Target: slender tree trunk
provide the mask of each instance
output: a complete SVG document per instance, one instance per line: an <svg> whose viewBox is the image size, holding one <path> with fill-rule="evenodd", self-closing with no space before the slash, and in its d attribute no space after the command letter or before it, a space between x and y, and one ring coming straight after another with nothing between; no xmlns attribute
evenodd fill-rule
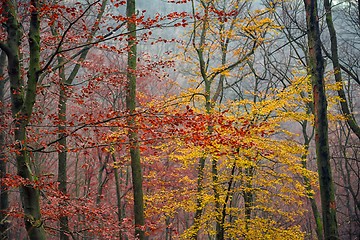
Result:
<svg viewBox="0 0 360 240"><path fill-rule="evenodd" d="M220 35L219 37L221 48L221 62L224 72L211 72L207 49L210 41L207 34L213 34L210 30L210 26L212 10L216 1L210 1L200 0L199 3L204 12L201 20L194 17L191 43L196 52L202 82L198 85L204 84L204 90L203 95L205 99L205 107L207 115L211 115L214 109L215 103L221 99L223 92L224 82L226 78L224 73L225 69L230 71L248 59L254 52L257 46L254 42L252 48L247 54L230 64L227 60L228 48L231 38L225 35ZM194 218L190 239L197 239L199 231L201 228L201 219L203 212L203 190L204 170L207 158L210 157L211 165L212 188L214 199L214 211L216 215L215 220L215 240L221 240L225 239L225 215L227 205L222 202L220 198L220 192L221 184L219 184L218 167L218 162L216 157L208 156L209 154L205 152L199 159L197 170L198 171L197 182L197 197L196 201L197 207ZM229 31L234 29L238 20L238 16L236 13L231 19ZM226 20L220 20L220 28L219 32L225 32L225 23L229 18ZM193 17L197 15L195 1L191 0ZM213 128L210 124L206 132L211 136ZM216 88L213 86L214 80L219 75L219 79ZM240 1L235 1L237 6Z"/></svg>
<svg viewBox="0 0 360 240"><path fill-rule="evenodd" d="M304 0L306 13L309 56L309 71L311 76L313 95L315 122L315 135L316 153L320 187L322 210L324 233L324 238L327 240L339 239L336 215L335 193L330 162L330 158L328 138L327 100L326 97L324 79L324 59L322 55L319 25L319 20L317 12L317 0Z"/></svg>
<svg viewBox="0 0 360 240"><path fill-rule="evenodd" d="M67 111L67 102L68 98L67 93L67 87L72 84L78 73L81 67L80 63L85 60L92 45L82 48L81 53L74 67L68 77L66 77L65 70L65 61L63 57L59 56L57 58L59 67L60 87L59 92L58 117L61 123L58 127L59 135L59 143L62 148L58 155L58 175L59 189L65 196L67 192L67 138L62 136L66 133ZM90 43L93 39L95 35L98 30L99 23L103 15L105 8L107 4L107 0L102 0L100 11L98 13L90 35L87 40L87 43ZM69 230L68 221L69 221L67 216L61 216L59 220L60 230L60 240L68 240L69 238L68 234L66 234ZM52 33L55 37L59 35L56 28L52 27ZM59 48L60 52L63 48Z"/></svg>
<svg viewBox="0 0 360 240"><path fill-rule="evenodd" d="M124 218L126 213L126 209L125 202L123 205L121 200L122 198L121 183L124 183L127 188L128 184L128 171L126 168L126 178L124 182L123 179L123 175L121 169L120 170L120 175L118 169L119 168L114 168L114 173L116 189L117 209L118 213L117 214L118 218L118 222L120 230L119 231L119 239L122 240L126 240L128 239L126 234L124 234L125 232L121 227ZM112 158L114 163L116 162L116 159L114 154L112 154Z"/></svg>
<svg viewBox="0 0 360 240"><path fill-rule="evenodd" d="M228 203L230 203L231 206L231 200L232 196L231 189L233 186L234 178L236 167L236 161L234 161L231 172L231 177L228 183L228 187L227 187L225 200L224 200L222 208L221 220L219 224L222 227L218 233L218 238L223 239L224 239L225 235L225 230L224 226L226 218L226 211Z"/></svg>
<svg viewBox="0 0 360 240"><path fill-rule="evenodd" d="M323 240L323 227L322 222L321 215L318 209L318 207L314 198L313 190L311 184L309 177L303 176L305 188L306 186L307 196L311 205L313 215L315 222L316 228L315 230L317 235L317 239L319 240ZM307 121L302 122L302 130L304 138L304 144L306 151L308 150L310 142L312 137L309 137L306 131L307 127ZM301 156L303 168L307 170L307 154L305 154ZM308 111L309 114L311 110L309 106Z"/></svg>
<svg viewBox="0 0 360 240"><path fill-rule="evenodd" d="M98 205L101 203L102 195L104 188L108 180L108 174L106 171L106 167L111 156L110 152L105 158L105 160L103 163L102 160L100 152L98 152L98 156L100 167L98 171L98 183L96 200L96 204Z"/></svg>
<svg viewBox="0 0 360 240"><path fill-rule="evenodd" d="M135 0L127 0L127 9L126 13L128 18L127 28L129 33L128 38L128 55L127 68L128 66L127 75L127 85L126 106L129 114L128 123L129 130L128 134L130 145L130 151L132 175L134 202L135 230L135 234L138 239L143 240L145 235L144 227L145 223L144 216L144 203L143 198L142 175L142 168L140 158L140 153L136 120L136 67L137 53L136 24L135 20L136 16L135 9L136 5Z"/></svg>
<svg viewBox="0 0 360 240"><path fill-rule="evenodd" d="M311 186L311 183L309 178L303 175L304 183L307 192L307 196L309 200L311 207L312 212L314 217L316 229L315 228L316 235L318 240L320 240L324 239L322 222L321 215L319 211L318 207L314 198L313 190ZM306 133L307 121L304 121L302 125L303 131L303 135L305 140L304 145L307 152L310 143L310 139ZM304 169L307 169L307 154L305 154L301 156L301 162L303 166Z"/></svg>
<svg viewBox="0 0 360 240"><path fill-rule="evenodd" d="M80 187L79 172L78 168L79 164L79 158L78 154L77 154L75 162L74 176L75 192L75 197L78 198L80 197ZM73 229L74 231L75 232L81 229L79 225L75 225ZM81 218L79 214L77 217L77 221L81 222Z"/></svg>
<svg viewBox="0 0 360 240"><path fill-rule="evenodd" d="M59 100L58 109L59 107L58 117L60 121L60 125L58 126L59 136L60 140L59 141L60 146L62 147L58 154L58 175L59 189L65 196L67 193L67 138L62 136L66 133L66 124L67 116L66 118L67 106L66 86L65 82L66 80L64 67L63 66L59 68L59 73L61 80L59 94ZM68 221L69 221L67 216L61 216L59 220L60 230L60 240L68 240L69 238L68 234L69 230ZM58 57L58 63L62 65L64 61L62 57ZM58 206L62 208L62 205Z"/></svg>
<svg viewBox="0 0 360 240"><path fill-rule="evenodd" d="M117 212L118 220L118 224L120 228L119 233L119 239L122 240L123 240L123 233L121 229L121 225L123 220L122 215L123 215L121 203L121 188L119 175L118 170L118 168L114 168L114 174L116 190L117 209L118 213ZM114 154L112 154L113 162L116 162Z"/></svg>
<svg viewBox="0 0 360 240"><path fill-rule="evenodd" d="M249 166L251 167L246 167L244 170L245 176L245 180L244 185L245 183L245 189L243 192L244 203L245 215L245 228L247 233L250 229L249 228L251 217L252 210L254 198L253 187L253 186L254 167Z"/></svg>
<svg viewBox="0 0 360 240"><path fill-rule="evenodd" d="M338 96L343 100L340 103L341 109L346 118L346 121L350 128L356 135L360 140L360 128L350 110L346 96L343 86L342 77L338 53L338 48L336 32L335 28L333 23L332 16L331 4L329 0L324 0L324 5L326 12L326 21L330 37L331 49L331 58L333 66L334 71L335 81L340 84L340 89L336 92L338 92Z"/></svg>
<svg viewBox="0 0 360 240"><path fill-rule="evenodd" d="M173 228L169 227L171 222L170 219L169 215L168 217L167 215L165 221L166 226L165 239L166 240L172 240L172 229Z"/></svg>
<svg viewBox="0 0 360 240"><path fill-rule="evenodd" d="M221 207L222 207L220 200L219 188L218 165L218 161L213 156L212 163L212 174L213 188L215 204L216 220L216 240L223 240L224 238L225 232L224 225L222 222L222 214L223 212Z"/></svg>
<svg viewBox="0 0 360 240"><path fill-rule="evenodd" d="M216 234L216 240L223 240L224 238L224 228L222 223L221 225L221 219L222 219L221 215L222 213L220 199L219 189L218 170L218 159L217 159L213 156L212 155L211 163L212 185L213 190L214 194L215 208L214 210L216 215L216 222L215 226ZM213 107L214 109L211 99L211 83L210 81L206 79L205 82L205 97L206 103L205 101L206 114L210 116L213 111ZM209 136L213 133L213 126L209 124L209 125L207 129L207 134L208 132Z"/></svg>
<svg viewBox="0 0 360 240"><path fill-rule="evenodd" d="M63 136L66 134L67 110L66 78L64 65L65 61L63 57L59 56L58 55L57 59L59 66L59 75L60 79L59 90L58 115L60 123L58 129L59 145L61 146L61 150L58 153L58 177L59 189L65 196L67 193L67 138ZM60 240L68 240L69 236L65 233L69 232L68 221L68 216L60 216L59 220L60 232ZM57 29L52 25L51 30L53 35L58 36ZM61 209L63 206L61 203L59 206ZM61 51L61 47L59 50Z"/></svg>
<svg viewBox="0 0 360 240"><path fill-rule="evenodd" d="M5 131L0 129L0 239L8 239L8 229L9 225L7 221L7 212L9 204L8 193L5 187L2 183L2 178L4 178L7 172L7 166L6 162L7 162L5 151ZM6 54L1 50L0 57L0 128L5 125L5 110L4 97L5 93L4 89L6 80L4 76L4 70L6 62Z"/></svg>
<svg viewBox="0 0 360 240"><path fill-rule="evenodd" d="M203 187L204 169L205 165L206 157L201 157L199 160L198 167L197 172L198 170L197 183L197 194L196 205L197 207L195 213L194 220L192 228L194 228L194 231L190 238L190 239L195 240L197 239L199 230L200 228L200 220L202 215L203 209L202 200L203 202L203 195L202 197Z"/></svg>
<svg viewBox="0 0 360 240"><path fill-rule="evenodd" d="M203 48L205 43L208 26L208 7L203 4L205 13L204 14L204 19L201 25L200 40L199 46L196 46L195 38L196 34L197 23L195 18L194 25L193 34L193 38L192 42L193 46L197 53L201 75L205 85L205 102L206 100L205 107L207 112L210 112L211 107L210 96L210 82L207 77L205 62L203 54ZM199 159L197 170L198 174L197 179L197 196L196 203L197 207L195 213L193 224L192 229L193 227L193 232L189 239L195 240L198 239L198 235L201 225L200 221L202 216L203 210L203 192L204 186L203 188L204 171L206 160L206 155L204 152L204 156ZM192 6L193 14L195 17L195 5L193 0L192 1ZM204 4L203 2L200 3Z"/></svg>
<svg viewBox="0 0 360 240"><path fill-rule="evenodd" d="M198 239L198 234L200 227L200 221L203 211L203 189L204 171L207 155L205 152L204 156L200 157L198 165L197 188L197 208L195 213L193 226L194 232L191 237L191 239ZM215 200L216 222L216 234L217 240L221 235L221 227L220 223L221 219L220 214L221 214L219 198L217 183L218 181L217 163L216 159L212 159L211 163L213 187L214 194ZM210 115L212 111L212 107L210 95L211 94L210 89L211 85L210 81L206 78L204 78L205 88L205 104L206 114ZM198 53L200 62L200 66L204 67L206 65L203 61L202 50L198 50ZM208 126L207 130L210 135L213 130L212 126Z"/></svg>

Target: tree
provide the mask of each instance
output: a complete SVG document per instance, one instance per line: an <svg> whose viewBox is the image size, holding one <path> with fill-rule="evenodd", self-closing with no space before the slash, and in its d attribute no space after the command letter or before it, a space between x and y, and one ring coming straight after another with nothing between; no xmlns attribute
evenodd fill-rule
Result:
<svg viewBox="0 0 360 240"><path fill-rule="evenodd" d="M192 9L194 21L191 40L192 46L196 53L195 57L200 73L201 82L197 87L204 86L203 92L198 94L204 97L204 105L206 113L211 117L212 112L214 111L215 105L223 96L226 77L229 72L241 67L254 53L257 48L261 43L261 39L271 24L268 18L261 18L261 14L254 14L247 17L244 13L246 10L250 10L250 4L240 1L230 1L226 3L219 1L200 1L199 7L192 0ZM218 173L217 158L211 158L213 188L216 208L215 212L218 213L216 225L217 239L224 239L224 226L222 212L223 212L219 196L218 181ZM204 152L204 156L199 158L198 173L198 193L197 208L194 219L194 229L198 229L203 209L202 197L204 172L205 164L208 157L208 153ZM241 38L243 45L237 45L238 51L228 52L232 48L237 37ZM221 59L211 59L214 53L219 55ZM196 7L202 9L202 14L196 13ZM210 136L213 130L210 124L208 130ZM195 230L192 239L196 239L198 234ZM245 23L239 23L241 20ZM219 78L218 82L215 81Z"/></svg>
<svg viewBox="0 0 360 240"><path fill-rule="evenodd" d="M39 1L33 0L30 3L30 23L28 35L30 60L29 61L29 67L27 73L27 81L26 85L22 72L21 65L21 55L20 50L21 46L22 30L17 12L16 2L10 1L6 1L2 2L2 7L4 11L3 15L6 19L7 41L0 43L1 49L6 53L8 62L8 71L10 82L12 108L12 112L14 120L14 136L17 167L18 175L25 179L33 181L36 177L31 170L29 164L29 151L26 144L26 136L27 132L26 127L30 120L32 114L36 96L36 89L41 69L40 64L40 19L39 12L40 8ZM20 187L21 198L24 210L24 220L30 239L45 239L46 237L40 210L40 202L39 189L37 189L29 183Z"/></svg>
<svg viewBox="0 0 360 240"><path fill-rule="evenodd" d="M349 107L347 98L344 89L343 85L343 81L340 64L338 52L338 48L337 37L335 27L332 18L332 8L331 4L329 0L324 0L324 5L326 13L326 21L330 37L331 51L330 57L332 62L333 66L335 81L341 86L337 92L341 99L340 103L341 109L343 113L346 118L347 123L351 129L356 135L360 140L360 128L356 121L354 116L351 112Z"/></svg>
<svg viewBox="0 0 360 240"><path fill-rule="evenodd" d="M357 164L359 157L356 148L358 147L357 143L357 136L353 134L351 130L345 121L339 121L336 128L332 128L333 134L330 136L329 141L332 151L332 162L334 165L334 181L337 191L337 219L340 238L351 239L359 235L360 217L359 212L360 208L359 193L359 186L358 182L359 176L359 165Z"/></svg>
<svg viewBox="0 0 360 240"><path fill-rule="evenodd" d="M5 148L6 150L5 135L6 135L5 131L6 121L5 117L6 109L5 104L6 106L5 99L5 88L7 80L5 76L6 56L5 52L1 51L0 56L0 177L1 181L6 176L7 170L7 158ZM1 182L0 191L0 239L8 239L8 229L9 225L8 223L7 214L9 203L8 193L4 185Z"/></svg>
<svg viewBox="0 0 360 240"><path fill-rule="evenodd" d="M67 183L68 179L67 174L67 153L68 149L67 142L67 138L63 136L66 134L67 114L67 100L69 96L67 87L72 85L81 67L81 63L85 60L88 54L90 49L93 45L83 47L80 51L81 53L77 61L77 62L68 76L66 76L66 67L65 69L66 59L62 56L58 55L57 57L60 81L59 92L59 102L58 109L59 107L58 118L60 122L58 127L59 137L59 143L62 149L58 153L58 175L59 189L63 194L67 195ZM95 19L89 35L87 39L86 44L91 44L94 38L96 33L99 29L99 26L107 4L107 0L101 1L101 7ZM69 230L68 223L68 216L62 216L59 221L60 225L60 239L65 240L69 239L68 234ZM51 27L52 34L55 36L59 36L59 29L54 24ZM61 53L62 49L60 46L59 50Z"/></svg>
<svg viewBox="0 0 360 240"><path fill-rule="evenodd" d="M0 5L3 27L7 34L1 34L0 48L7 56L8 68L7 72L10 80L10 90L12 105L12 113L14 120L14 146L13 150L16 154L18 175L23 178L24 183L20 183L20 189L24 210L24 217L28 233L30 238L39 239L45 238L45 233L40 211L40 192L37 186L41 167L32 160L37 160L37 155L50 146L60 143L58 180L60 184L60 188L66 195L66 155L68 150L66 140L68 133L66 129L66 113L67 89L72 83L79 71L81 62L85 59L91 46L104 40L110 34L104 34L100 40L94 40L95 34L99 29L100 21L107 2L103 1L92 29L81 22L92 9L97 10L98 2L82 5L77 4L79 11L75 8L53 3L40 3L36 1L31 1L19 7L19 3L15 1L3 1ZM63 81L60 87L59 115L60 123L58 127L58 139L46 144L44 139L42 147L36 148L29 143L34 139L33 130L29 125L38 117L38 110L36 106L37 97L41 91L46 93L46 87L41 86L43 79L51 79L53 71L58 69L61 80ZM66 216L61 216L61 238L66 239L69 232L66 221ZM73 60L79 55L78 61L67 79L65 74L66 70L65 65ZM74 42L68 41L69 34L77 31L79 25L83 27L83 31ZM39 32L41 28L52 29L53 37ZM28 8L31 14L29 19L22 15L25 8ZM67 22L63 25L58 13L62 13ZM51 119L51 113L47 116L41 116L45 121ZM23 35L23 27L28 33L27 38ZM52 46L47 49L43 49L43 45ZM75 53L69 57L64 53ZM23 25L19 21L25 19ZM22 40L28 39L28 44ZM85 42L81 41L85 35ZM54 63L57 58L58 64ZM40 46L40 38L42 41Z"/></svg>
<svg viewBox="0 0 360 240"><path fill-rule="evenodd" d="M129 114L128 123L129 150L130 152L132 176L133 185L134 203L135 227L135 235L141 240L143 240L145 235L144 227L145 223L144 214L144 206L142 180L142 170L140 158L140 151L137 131L136 112L137 99L136 98L136 82L137 48L136 27L135 0L127 0L127 5L126 12L128 19L127 27L129 34L127 42L128 44L127 76L126 103L126 107Z"/></svg>
<svg viewBox="0 0 360 240"><path fill-rule="evenodd" d="M321 197L322 211L324 234L324 239L339 239L336 213L335 192L330 162L330 157L328 137L327 101L325 92L324 73L324 59L322 55L318 13L317 12L317 0L304 0L306 15L309 56L309 72L311 79L313 91L314 112L315 120L315 137L316 151Z"/></svg>

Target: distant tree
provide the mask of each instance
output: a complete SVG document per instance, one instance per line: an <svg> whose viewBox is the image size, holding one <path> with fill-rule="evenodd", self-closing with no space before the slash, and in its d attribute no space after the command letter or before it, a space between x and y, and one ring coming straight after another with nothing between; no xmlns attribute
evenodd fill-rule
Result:
<svg viewBox="0 0 360 240"><path fill-rule="evenodd" d="M207 138L212 139L219 131L220 126L213 121L222 110L227 113L225 118L232 114L239 124L250 132L257 132L250 126L256 126L267 125L273 115L278 114L269 109L276 103L276 96L273 100L265 98L276 94L271 89L272 83L265 78L266 74L255 69L257 55L262 48L266 48L272 33L276 31L277 27L272 18L272 14L274 5L253 9L250 1L192 1L193 7L194 22L192 26L189 44L186 49L187 68L183 71L193 74L192 87L189 91L190 101L197 109L207 115L208 122L202 124L207 126ZM198 156L198 163L195 169L198 171L196 205L193 225L185 233L187 238L198 239L205 230L216 239L225 239L229 237L264 237L258 230L258 224L266 219L266 215L258 208L275 209L275 205L265 203L262 198L264 192L255 189L268 189L265 183L256 181L270 173L265 170L269 159L262 154L265 149L257 149L257 146L267 146L264 142L251 146L242 146L251 138L248 132L243 140L236 143L236 137L232 137L234 143L220 147L218 151L228 150L225 158L214 150L216 143L200 145L203 153ZM276 222L263 227L269 229L276 228ZM280 187L269 194L275 199L276 191L281 191ZM238 112L231 108L232 103L238 106ZM281 158L269 160L281 164ZM247 127L244 118L252 125ZM233 229L236 224L241 227ZM274 238L282 236L274 234ZM272 129L269 122L268 130ZM220 103L230 100L223 105ZM294 227L291 231L297 232ZM284 221L289 220L284 216Z"/></svg>
<svg viewBox="0 0 360 240"><path fill-rule="evenodd" d="M68 154L67 137L64 135L67 134L67 100L69 96L69 92L68 87L72 85L81 68L81 63L83 63L87 56L93 44L90 44L94 41L95 35L99 29L99 25L101 21L107 5L107 0L103 0L94 21L94 23L87 38L86 44L89 44L79 50L81 53L72 69L68 75L65 73L70 71L65 67L67 59L60 55L57 56L57 63L60 81L59 86L59 91L58 118L60 123L58 127L59 137L59 142L61 149L58 153L58 175L59 189L63 194L67 195L67 180L68 182L67 169ZM60 225L60 239L65 240L69 239L68 216L62 216L59 221ZM60 23L58 22L51 26L50 25L52 34L56 37L63 36L63 33L59 27ZM60 52L64 49L60 46L58 50Z"/></svg>

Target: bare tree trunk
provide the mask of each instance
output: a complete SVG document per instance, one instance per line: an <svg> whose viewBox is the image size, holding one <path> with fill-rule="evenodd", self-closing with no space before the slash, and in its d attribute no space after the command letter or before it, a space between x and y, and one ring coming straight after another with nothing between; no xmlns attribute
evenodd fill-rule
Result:
<svg viewBox="0 0 360 240"><path fill-rule="evenodd" d="M309 55L309 71L311 78L313 93L314 110L315 120L315 138L317 162L318 168L320 187L322 210L324 233L324 238L327 240L339 239L336 214L335 192L330 163L330 158L328 138L327 100L326 98L324 78L324 59L321 50L321 43L319 25L319 20L317 12L317 0L304 0L306 13L307 28Z"/></svg>
<svg viewBox="0 0 360 240"><path fill-rule="evenodd" d="M127 85L126 106L129 114L128 123L128 134L130 145L130 151L132 174L134 201L135 230L135 234L138 239L143 240L145 235L144 227L145 223L144 216L144 203L143 199L142 176L142 168L140 158L140 153L136 120L136 78L137 54L136 31L136 26L135 17L136 19L135 9L136 5L135 0L127 0L127 9L126 13L128 18L127 28L129 33L128 40L128 44L127 79Z"/></svg>

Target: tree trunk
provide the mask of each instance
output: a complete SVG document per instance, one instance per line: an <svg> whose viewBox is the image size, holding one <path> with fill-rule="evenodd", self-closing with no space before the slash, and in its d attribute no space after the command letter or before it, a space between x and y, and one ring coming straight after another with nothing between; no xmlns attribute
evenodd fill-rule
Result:
<svg viewBox="0 0 360 240"><path fill-rule="evenodd" d="M343 100L340 103L341 109L346 118L346 121L350 128L356 135L360 140L360 128L350 110L346 96L343 86L342 77L338 53L338 48L336 32L333 22L332 17L331 3L327 0L324 0L324 5L326 12L326 20L329 33L330 37L331 49L331 58L333 66L334 71L335 81L340 84L340 89L336 92L338 92L338 96Z"/></svg>
<svg viewBox="0 0 360 240"><path fill-rule="evenodd" d="M323 240L323 229L321 215L318 209L318 207L314 198L313 190L311 184L310 180L307 176L303 175L304 184L307 192L307 196L311 205L313 216L315 221L316 229L315 229L317 237L318 240ZM308 136L308 135L306 131L308 122L304 121L301 125L302 125L302 129L304 140L304 144L306 152L308 152L309 145L312 137L314 135ZM301 157L302 161L302 165L304 169L307 169L307 154L303 154ZM311 113L311 107L309 107L307 111L307 113Z"/></svg>
<svg viewBox="0 0 360 240"><path fill-rule="evenodd" d="M3 4L4 14L6 18L7 40L6 44L1 44L1 48L7 54L8 60L8 73L10 81L10 86L12 106L12 112L14 120L14 124L15 128L14 133L15 149L17 152L16 160L17 164L17 172L20 177L32 181L34 177L29 165L29 154L26 145L26 127L31 117L36 96L36 89L39 76L40 66L40 19L38 11L40 3L36 0L31 0L30 3L33 7L30 13L30 22L28 38L29 40L29 49L30 55L29 68L27 74L27 83L25 85L21 75L20 58L20 47L22 34L16 11L17 7L13 1L5 1ZM20 194L24 211L24 216L25 226L30 239L39 240L46 239L46 236L41 217L40 208L40 204L39 189L34 188L31 183L20 187Z"/></svg>
<svg viewBox="0 0 360 240"><path fill-rule="evenodd" d="M200 2L203 4L205 13L204 14L204 19L201 25L200 39L199 46L196 46L195 40L197 24L196 18L194 22L193 36L193 40L192 44L197 53L201 75L205 85L205 106L207 113L210 113L211 108L210 93L210 82L207 77L205 62L203 54L203 47L205 43L208 27L208 7L204 2ZM196 204L197 206L195 214L192 229L193 227L193 232L189 238L194 240L198 239L198 235L201 225L200 221L202 216L203 210L203 192L202 194L204 188L203 184L204 176L204 171L206 160L206 155L204 152L204 156L200 157L199 160L197 170L198 174L197 179L197 195ZM194 1L192 1L192 7L193 15L195 15L195 8ZM215 164L211 167L214 175L214 170ZM216 220L216 228L218 228L218 224ZM217 177L213 175L213 180Z"/></svg>
<svg viewBox="0 0 360 240"><path fill-rule="evenodd" d="M8 239L8 229L9 225L7 222L7 215L6 213L8 209L9 204L8 193L5 187L2 183L2 178L6 176L7 171L6 167L7 167L6 161L7 162L5 151L5 131L0 129L0 235L0 239ZM5 121L4 116L5 116L4 91L6 79L4 77L4 70L6 62L6 57L5 53L1 50L0 57L0 128L1 128L5 125Z"/></svg>
<svg viewBox="0 0 360 240"><path fill-rule="evenodd" d="M127 0L127 6L126 13L128 18L127 29L129 33L128 38L127 82L126 108L129 114L128 122L128 134L130 145L130 156L131 160L132 176L134 200L135 231L135 234L138 239L143 240L145 235L144 227L145 223L144 216L144 203L143 199L142 176L142 168L140 158L140 153L136 120L136 77L137 55L136 22L135 6L136 6L135 0Z"/></svg>
<svg viewBox="0 0 360 240"><path fill-rule="evenodd" d="M60 137L59 143L62 148L58 153L58 175L59 189L65 196L67 193L67 138L62 136L66 133L66 124L67 116L66 118L67 106L66 86L65 82L66 80L64 67L63 66L59 68L59 75L61 79L59 94L59 100L58 109L59 107L58 117L60 121L60 125L58 127L59 135L59 139ZM68 240L69 238L67 232L69 232L68 220L68 216L61 216L59 220L60 230L60 240ZM62 57L58 57L58 63L62 65L64 61Z"/></svg>
<svg viewBox="0 0 360 240"><path fill-rule="evenodd" d="M245 176L244 174L245 181L243 182L245 189L243 192L244 203L245 217L245 227L246 233L248 233L250 224L252 210L254 198L253 187L254 167L250 166L251 167L245 167L244 172Z"/></svg>
<svg viewBox="0 0 360 240"><path fill-rule="evenodd" d="M119 233L119 239L122 240L123 240L123 233L121 229L121 225L123 220L123 213L121 203L121 187L119 175L118 170L118 168L114 168L114 173L116 192L117 208L118 224L120 228ZM114 164L116 162L115 155L111 153Z"/></svg>
<svg viewBox="0 0 360 240"><path fill-rule="evenodd" d="M65 61L63 57L59 56L57 58L59 69L60 84L59 91L58 117L61 123L58 127L59 135L59 144L62 148L58 155L58 175L59 189L65 196L67 192L67 138L63 136L66 134L67 110L67 102L68 98L66 90L68 86L72 84L78 73L81 67L80 63L85 60L89 52L91 45L85 47L81 49L81 53L74 67L68 77L66 77L65 70ZM101 8L96 17L95 22L92 28L93 29L86 42L90 44L98 30L99 23L103 15L105 8L107 4L107 0L103 0L101 4ZM59 220L60 230L60 240L68 240L69 238L67 232L69 232L68 220L68 216L61 216ZM52 26L51 31L54 36L59 36L57 29ZM63 50L60 46L59 51Z"/></svg>
<svg viewBox="0 0 360 240"><path fill-rule="evenodd" d="M322 55L319 25L319 19L317 13L317 0L304 0L306 13L307 29L309 53L309 71L311 78L313 93L314 110L315 120L315 135L316 153L318 170L320 187L324 233L325 240L339 239L336 215L336 209L334 185L332 177L332 173L330 163L330 158L328 138L327 100L326 98L324 78L324 59Z"/></svg>

